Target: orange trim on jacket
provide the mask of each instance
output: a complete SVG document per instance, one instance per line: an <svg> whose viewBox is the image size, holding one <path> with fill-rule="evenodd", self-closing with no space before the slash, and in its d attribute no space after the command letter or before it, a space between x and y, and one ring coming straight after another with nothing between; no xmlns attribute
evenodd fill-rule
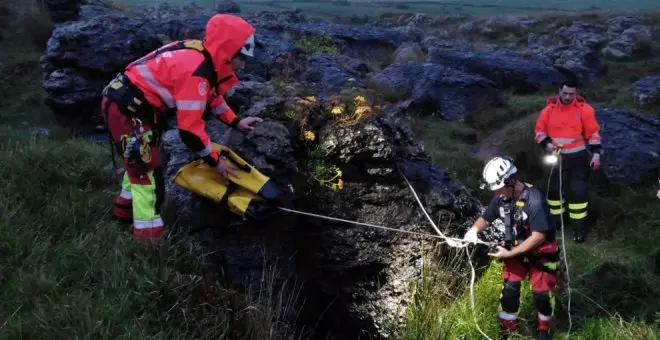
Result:
<svg viewBox="0 0 660 340"><path fill-rule="evenodd" d="M535 127L535 141L539 144L551 143L556 146L562 144L562 153L575 153L586 149L587 145L594 152L600 152L601 145L600 128L595 116L595 112L592 106L587 103L582 97L577 97L568 104L562 104L557 96L553 96L547 100L546 105L539 115Z"/></svg>

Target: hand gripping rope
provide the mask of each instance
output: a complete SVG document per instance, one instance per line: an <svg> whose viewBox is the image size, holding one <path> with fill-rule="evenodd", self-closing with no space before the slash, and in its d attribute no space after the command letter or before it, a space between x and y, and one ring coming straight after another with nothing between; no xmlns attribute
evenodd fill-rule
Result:
<svg viewBox="0 0 660 340"><path fill-rule="evenodd" d="M438 235L429 234L403 230L381 226L373 224L354 221L333 217L310 213L282 207L276 207L279 209L286 212L314 217L322 219L336 221L363 226L391 231L435 238L439 238L445 240L439 244L444 243L453 248L461 249L465 248L471 270L470 293L470 297L473 319L477 329L486 339L493 340L482 331L477 322L476 318L474 296L474 286L476 274L474 266L472 262L471 255L467 251L467 246L471 243L482 244L488 246L495 246L499 244L492 242L486 242L479 240L475 242L470 241L466 241L460 238L455 238L449 237L443 234L428 214L417 194L413 187L401 170L397 168L398 172L404 179L424 214Z"/></svg>

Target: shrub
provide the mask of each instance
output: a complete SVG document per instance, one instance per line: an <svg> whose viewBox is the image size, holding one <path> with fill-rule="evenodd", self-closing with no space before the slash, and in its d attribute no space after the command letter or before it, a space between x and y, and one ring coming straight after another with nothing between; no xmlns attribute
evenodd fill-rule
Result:
<svg viewBox="0 0 660 340"><path fill-rule="evenodd" d="M339 51L337 47L334 43L331 36L324 34L317 35L308 35L301 38L297 41L297 46L305 50L308 54L321 53L329 55L334 57L339 55Z"/></svg>

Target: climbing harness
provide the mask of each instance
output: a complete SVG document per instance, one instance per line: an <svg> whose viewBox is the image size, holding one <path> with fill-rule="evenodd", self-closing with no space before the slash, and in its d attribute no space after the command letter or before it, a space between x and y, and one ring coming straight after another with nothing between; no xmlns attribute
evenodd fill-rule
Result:
<svg viewBox="0 0 660 340"><path fill-rule="evenodd" d="M564 226L563 211L560 215L561 233L563 256L563 266L562 261L558 261L560 265L557 272L565 272L566 276L566 281L565 286L568 293L567 316L568 314L569 325L565 339L569 338L572 326L571 307L571 291L569 283L570 279L568 261L566 253ZM552 162L551 169L548 178L546 193L546 199L549 197L550 183L555 166L558 165L559 176L559 200L562 208L563 206L563 194L562 171L562 159L561 155L562 145L560 144L553 154L556 158L556 162Z"/></svg>
<svg viewBox="0 0 660 340"><path fill-rule="evenodd" d="M103 108L102 113L106 122L106 127L109 138L109 142L112 153L111 155L114 169L113 174L113 178L118 177L117 167L114 154L113 137L109 130L108 113L109 106L114 102L123 116L130 120L130 133L120 136L118 148L120 156L127 160L132 165L137 165L145 172L147 165L151 160L150 146L157 144L156 138L154 130L155 122L154 112L141 91L131 83L129 79L120 73L103 89L102 95L108 98ZM152 128L146 129L144 122L148 122Z"/></svg>

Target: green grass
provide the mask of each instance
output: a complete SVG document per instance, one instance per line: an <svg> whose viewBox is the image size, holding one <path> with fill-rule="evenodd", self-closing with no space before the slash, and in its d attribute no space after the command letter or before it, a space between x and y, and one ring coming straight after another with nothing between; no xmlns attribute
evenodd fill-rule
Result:
<svg viewBox="0 0 660 340"><path fill-rule="evenodd" d="M607 181L602 172L594 173L590 181L590 198L589 218L592 228L588 243L579 246L572 242L570 225L566 225L567 240L566 244L570 276L572 329L569 337L577 339L657 339L660 332L660 278L654 271L655 259L660 250L660 212L655 194L657 177L650 173L640 184L629 185ZM474 159L470 153L476 143L501 129L513 126L505 133L500 133L501 143L498 152L514 156L523 179L545 191L547 182L546 171L540 161L542 154L532 140L534 123L547 98L554 92L526 95L507 94L508 107L473 111L467 115L465 125L424 118L417 118L415 129L436 163L448 167L454 176L472 188L476 187L483 163ZM474 315L470 304L469 283L469 271L464 262L455 257L439 267L429 268L426 277L416 293L419 298L412 304L404 339L427 339L427 333L438 339L473 339L482 338L475 326L473 314L481 328L493 339L497 338L498 327L496 317L501 287L501 263L495 260L477 267L478 279L475 286L476 309ZM639 110L634 103L631 92L631 83L645 75L656 73L660 68L657 60L621 62L606 60L608 71L589 87L583 90L591 104L628 110ZM528 282L523 288L521 311L523 322L521 338L533 338L535 327L535 312ZM559 303L556 315L556 339L564 339L568 326L567 308L568 290L562 290L558 297ZM477 190L473 193L485 203L490 197L490 193ZM645 109L650 114L658 114L658 107ZM461 279L446 275L449 270Z"/></svg>
<svg viewBox="0 0 660 340"><path fill-rule="evenodd" d="M480 169L483 165L481 161L477 160L471 156L470 141L477 142L477 133L475 129L458 122L449 122L431 118L412 117L413 121L413 130L417 137L421 140L434 162L448 169L449 173L455 178L458 178L470 188L474 188L478 186Z"/></svg>
<svg viewBox="0 0 660 340"><path fill-rule="evenodd" d="M258 296L245 296L233 290L222 289L209 295L203 280L200 259L187 239L171 238L159 245L136 242L126 225L117 223L109 217L119 185L110 180L110 153L106 144L100 145L84 139L69 139L69 133L56 126L49 110L43 104L39 58L42 45L26 36L29 23L12 23L15 34L0 42L0 174L0 256L0 339L70 339L79 338L102 339L211 339L224 338L264 339L272 333L287 333L290 325L277 321L275 303L281 303L266 278ZM32 133L35 127L49 129L50 137Z"/></svg>
<svg viewBox="0 0 660 340"><path fill-rule="evenodd" d="M588 243L581 245L572 244L570 225L566 227L567 239L566 244L569 266L573 328L570 338L579 339L656 339L660 331L660 279L653 271L655 256L660 250L660 214L655 196L655 178L648 178L640 184L631 186L607 181L601 173L595 173L591 181L590 219L593 225ZM408 316L408 324L404 334L404 339L427 339L427 333L439 339L470 339L483 338L475 327L469 297L469 272L464 263L454 258L440 267L429 268L428 276L417 293L419 297ZM467 153L471 142L465 142L465 137L472 141L473 128L444 122L417 121L416 128L435 162L450 168L455 177L474 187L474 181L478 178L482 165ZM538 150L530 141L536 116L529 115L510 133L505 136L501 149L514 156L524 179L545 191L546 182ZM476 317L480 327L494 340L497 336L496 315L501 287L501 264L496 260L478 268L481 272L475 285ZM524 324L520 330L524 339L534 335L535 312L528 282L523 288L521 314ZM565 290L558 295L560 303L556 316L556 339L563 339L568 326L566 310L567 294ZM476 195L484 202L490 197L489 193L477 191ZM536 99L521 97L517 101L535 103ZM449 271L461 279L444 274Z"/></svg>
<svg viewBox="0 0 660 340"><path fill-rule="evenodd" d="M83 338L110 339L216 339L225 336L249 339L262 339L272 331L285 330L290 325L274 321L279 317L272 306L280 301L266 279L259 296L244 296L232 290L221 289L217 294L206 295L198 253L191 252L190 241L173 237L161 245L137 242L126 226L110 219L110 210L119 185L109 180L110 155L107 146L80 139L61 139L30 135L27 129L4 128L0 133L0 192L4 193L0 201L0 312L1 318L0 339Z"/></svg>
<svg viewBox="0 0 660 340"><path fill-rule="evenodd" d="M273 320L271 295L266 287L266 296L244 297L232 291L223 291L211 299L203 289L200 265L186 242L169 241L162 247L135 242L126 227L110 220L110 209L119 185L108 180L109 153L106 146L79 139L60 139L56 129L53 138L31 136L30 126L54 127L47 109L41 104L44 94L40 87L38 34L34 40L18 36L2 43L0 57L0 167L2 194L0 212L0 338L15 339L31 338L158 339L267 338L268 331L284 327ZM593 179L590 215L596 219L588 244L578 245L567 242L571 279L573 319L572 339L656 339L660 331L660 283L652 268L652 256L660 251L660 218L651 178L637 186L614 185L598 175ZM470 113L465 124L415 118L415 130L436 163L449 168L450 174L475 189L483 164L471 155L473 146L490 130L527 117L513 133L505 135L503 150L515 156L523 175L537 186L545 187L538 156L530 141L533 122L547 95L508 95L509 107ZM461 255L448 251L439 265L427 267L409 312L403 339L465 339L481 338L474 325L468 290L469 270ZM653 62L609 63L610 73L598 81L599 86L586 91L600 102L626 108L630 107L629 82L647 72L658 70ZM477 323L494 339L497 329L495 318L501 286L499 262L480 263L475 290ZM528 285L523 288L521 314L525 320L522 333L531 336L535 317ZM565 290L558 313L559 340L567 325ZM489 195L476 189L473 194L485 201ZM35 45L15 43L19 41L32 41Z"/></svg>

